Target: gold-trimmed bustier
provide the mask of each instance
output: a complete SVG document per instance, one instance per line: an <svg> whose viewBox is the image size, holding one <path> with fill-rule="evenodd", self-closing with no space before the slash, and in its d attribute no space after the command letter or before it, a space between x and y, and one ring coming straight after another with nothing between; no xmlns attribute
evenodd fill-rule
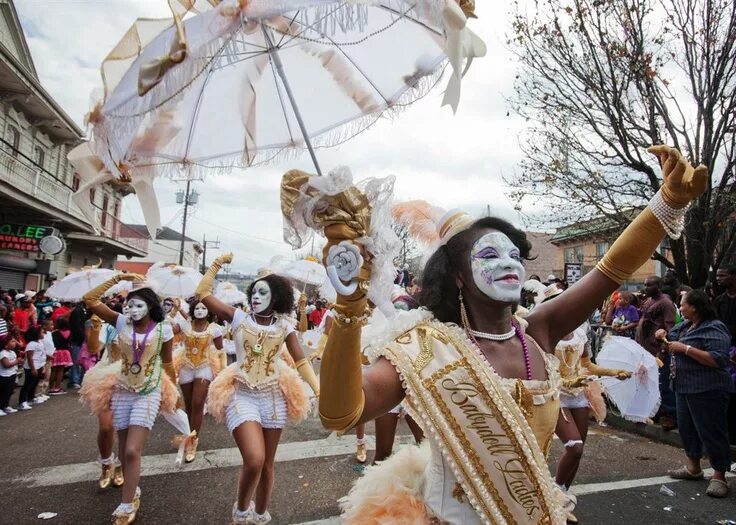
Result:
<svg viewBox="0 0 736 525"><path fill-rule="evenodd" d="M559 398L561 382L557 357L539 350L544 358L547 375L547 380L526 380L500 377L504 389L511 394L527 420L543 453L547 457L552 443L559 414ZM531 342L531 338L528 334L524 336ZM538 347L534 341L534 346Z"/></svg>
<svg viewBox="0 0 736 525"><path fill-rule="evenodd" d="M119 378L119 382L127 389L138 392L157 386L161 373L160 350L163 339L164 327L162 322L155 326L149 336L139 362L141 370L135 374L133 350L132 346L133 326L130 322L118 336L119 345L122 362L122 366ZM137 341L141 344L145 334L136 334Z"/></svg>
<svg viewBox="0 0 736 525"><path fill-rule="evenodd" d="M580 337L576 330L570 340L560 340L555 349L555 355L559 361L559 372L562 380L570 380L583 375L580 364L581 360L585 351L585 346L586 340ZM563 393L572 396L576 396L583 391L584 387L571 388L562 386L561 390Z"/></svg>
<svg viewBox="0 0 736 525"><path fill-rule="evenodd" d="M214 337L211 329L213 324L210 324L205 331L199 332L192 330L187 331L184 335L184 351L182 355L184 365L196 369L208 364L209 354L213 346Z"/></svg>
<svg viewBox="0 0 736 525"><path fill-rule="evenodd" d="M270 386L278 382L279 372L277 365L285 338L285 331L281 329L271 331L252 327L248 322L244 320L235 331L236 349L241 381L251 388L258 389Z"/></svg>

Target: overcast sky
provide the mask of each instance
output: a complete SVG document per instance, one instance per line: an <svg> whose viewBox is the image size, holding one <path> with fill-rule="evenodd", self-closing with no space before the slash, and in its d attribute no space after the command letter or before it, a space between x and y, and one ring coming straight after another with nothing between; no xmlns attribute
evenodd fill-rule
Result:
<svg viewBox="0 0 736 525"><path fill-rule="evenodd" d="M409 108L396 119L383 121L339 148L318 151L320 162L325 172L338 165L349 165L355 179L392 174L397 176L396 199L424 199L447 209L459 207L475 214L485 213L489 204L492 212L520 224L501 178L516 169L520 156L518 136L525 123L517 115L506 116L510 108L504 97L511 96L517 65L504 45L509 16L504 2L477 1L479 19L471 22L472 28L487 42L489 54L475 61L463 84L463 95L456 115L447 107L441 108L441 88ZM166 0L16 0L15 4L42 84L80 126L89 107L93 90L100 90L99 64L136 18L168 16ZM234 269L250 272L266 264L275 255L291 256L290 249L283 241L278 189L281 174L292 167L313 171L307 153L296 160L262 168L235 171L229 175L213 175L193 185L200 194L199 203L187 228L187 235L200 240L220 238L222 248L235 253ZM175 204L175 193L180 186L167 180L158 180L156 186L164 224L181 231L181 207ZM143 223L135 195L124 199L123 220Z"/></svg>

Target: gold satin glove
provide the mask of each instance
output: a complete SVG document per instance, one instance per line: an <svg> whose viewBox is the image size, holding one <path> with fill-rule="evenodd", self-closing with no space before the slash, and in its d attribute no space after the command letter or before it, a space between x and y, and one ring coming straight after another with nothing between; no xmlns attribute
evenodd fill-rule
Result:
<svg viewBox="0 0 736 525"><path fill-rule="evenodd" d="M577 376L572 378L564 379L562 383L563 388L567 388L568 389L584 387L589 381L588 376Z"/></svg>
<svg viewBox="0 0 736 525"><path fill-rule="evenodd" d="M317 359L322 357L326 344L328 338L327 334L323 333L320 337L319 341L318 341L316 350L309 355L308 360L312 362Z"/></svg>
<svg viewBox="0 0 736 525"><path fill-rule="evenodd" d="M102 325L102 320L96 315L92 315L90 319L92 324L89 335L87 339L87 348L89 353L93 355L99 354L100 348L100 342L99 337Z"/></svg>
<svg viewBox="0 0 736 525"><path fill-rule="evenodd" d="M614 282L622 284L639 268L648 261L666 235L665 229L660 221L654 214L650 205L641 212L621 234L607 252L596 268ZM704 192L707 182L707 168L701 165L694 169L676 149L661 145L652 147L647 150L658 156L662 165L662 174L664 182L660 189L662 199L666 205L676 210L681 210L691 201Z"/></svg>
<svg viewBox="0 0 736 525"><path fill-rule="evenodd" d="M224 264L230 264L233 259L233 253L227 253L216 258L211 265L198 285L195 291L195 296L197 301L200 301L209 296L212 295L212 291L217 274Z"/></svg>
<svg viewBox="0 0 736 525"><path fill-rule="evenodd" d="M307 299L305 294L303 292L299 299L299 306L300 314L298 330L300 332L306 332L308 329L308 320L306 312Z"/></svg>
<svg viewBox="0 0 736 525"><path fill-rule="evenodd" d="M83 297L83 302L87 308L92 308L101 304L101 299L107 290L118 283L123 280L134 281L145 281L145 277L139 274L127 273L121 273L114 276L87 292Z"/></svg>
<svg viewBox="0 0 736 525"><path fill-rule="evenodd" d="M162 367L164 371L174 384L177 384L177 376L175 368L173 362L162 362Z"/></svg>
<svg viewBox="0 0 736 525"><path fill-rule="evenodd" d="M220 359L221 370L224 370L227 366L227 355L225 351L223 350L219 350L218 353L219 361Z"/></svg>
<svg viewBox="0 0 736 525"><path fill-rule="evenodd" d="M312 389L318 398L320 394L320 387L319 382L315 373L311 365L305 357L298 362L295 366L299 374L302 378Z"/></svg>
<svg viewBox="0 0 736 525"><path fill-rule="evenodd" d="M631 377L631 372L620 369L613 369L601 367L591 361L589 357L585 356L581 358L580 366L588 370L590 374L599 376L616 377L619 379L627 379Z"/></svg>

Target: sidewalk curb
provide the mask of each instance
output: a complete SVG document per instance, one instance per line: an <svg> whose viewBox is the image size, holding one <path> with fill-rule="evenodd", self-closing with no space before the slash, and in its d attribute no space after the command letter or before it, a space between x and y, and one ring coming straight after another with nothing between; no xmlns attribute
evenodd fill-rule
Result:
<svg viewBox="0 0 736 525"><path fill-rule="evenodd" d="M657 424L650 425L642 423L631 422L619 416L609 412L605 420L608 425L619 430L642 436L655 441L679 448L682 448L682 442L677 429L670 431L665 431ZM731 460L736 462L736 446L731 444Z"/></svg>

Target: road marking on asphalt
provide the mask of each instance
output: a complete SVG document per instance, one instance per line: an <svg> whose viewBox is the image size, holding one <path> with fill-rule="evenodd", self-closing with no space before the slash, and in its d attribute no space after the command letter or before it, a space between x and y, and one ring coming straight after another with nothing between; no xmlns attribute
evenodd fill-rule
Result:
<svg viewBox="0 0 736 525"><path fill-rule="evenodd" d="M175 464L176 453L142 457L141 476L151 476L183 472L189 472L226 467L238 467L243 463L237 447L199 451L195 461L180 467ZM333 434L324 439L296 442L286 442L279 445L275 462L283 462L354 454L356 447L356 439L354 435L347 435L340 438ZM34 487L66 485L66 484L97 480L100 470L98 462L88 462L33 469L22 476L2 481L9 481ZM375 441L373 436L366 436L366 445L369 450L375 450ZM397 444L402 445L413 440L412 436L397 436Z"/></svg>
<svg viewBox="0 0 736 525"><path fill-rule="evenodd" d="M679 482L681 480L674 480L665 475L656 477L628 480L622 480L609 482L582 484L574 486L570 491L578 496L606 492L664 484L671 484ZM340 521L339 517L331 517L324 519L300 523L295 525L340 525ZM712 469L705 469L704 471L706 478L712 475Z"/></svg>

